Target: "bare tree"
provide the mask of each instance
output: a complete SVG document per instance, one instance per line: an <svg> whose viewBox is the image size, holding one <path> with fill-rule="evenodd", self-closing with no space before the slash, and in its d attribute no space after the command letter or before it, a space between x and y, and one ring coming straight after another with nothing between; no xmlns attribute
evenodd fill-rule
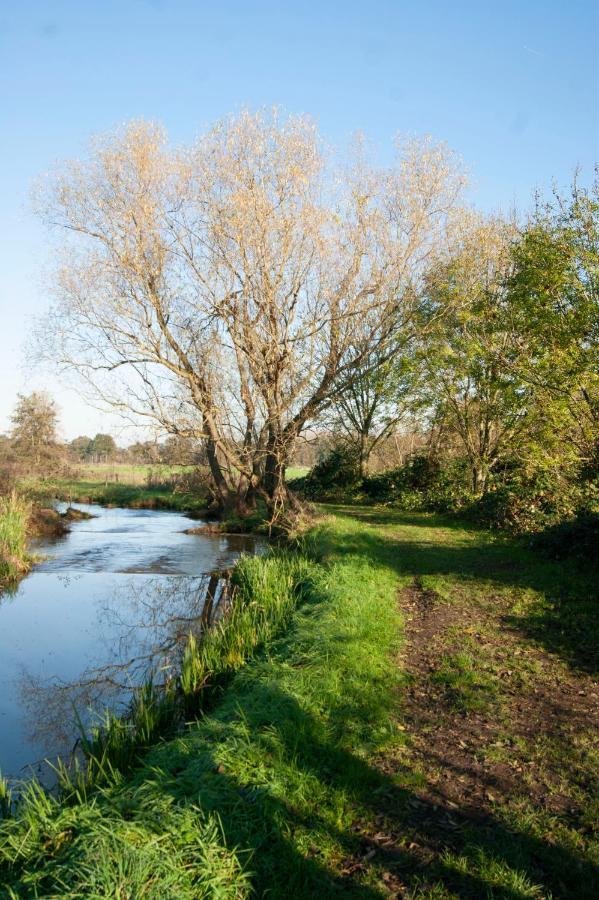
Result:
<svg viewBox="0 0 599 900"><path fill-rule="evenodd" d="M424 140L400 144L395 165L379 171L359 157L354 167L341 173L329 171L315 127L304 118L245 113L217 124L191 148L170 150L160 127L136 122L120 133L95 142L88 160L69 163L42 193L40 209L45 219L72 237L56 278L57 300L44 324L43 352L76 370L107 403L137 417L153 421L170 434L204 438L216 496L221 503L245 507L261 494L274 511L288 499L283 473L298 435L349 383L374 354L385 360L398 328L407 333L418 317L422 277L438 247L445 243L464 182L449 152Z"/></svg>
<svg viewBox="0 0 599 900"><path fill-rule="evenodd" d="M355 453L361 477L366 472L371 454L395 432L400 423L411 415L421 367L419 357L414 351L416 346L415 335L423 331L423 322L416 328L413 321L407 331L400 326L392 341L381 342L368 357L356 366L351 378L333 398L330 409L325 415L325 421L332 432L343 437ZM360 336L361 330L359 326L356 333Z"/></svg>

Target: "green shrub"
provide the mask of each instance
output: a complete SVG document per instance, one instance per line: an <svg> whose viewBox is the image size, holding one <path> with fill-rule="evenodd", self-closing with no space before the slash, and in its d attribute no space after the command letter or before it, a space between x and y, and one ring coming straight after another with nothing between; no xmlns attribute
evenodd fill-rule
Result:
<svg viewBox="0 0 599 900"><path fill-rule="evenodd" d="M361 488L364 496L370 500L381 503L391 503L405 509L425 509L435 511L450 511L458 509L469 499L467 466L463 460L458 459L440 460L437 456L420 454L412 457L404 466L375 475L364 478Z"/></svg>
<svg viewBox="0 0 599 900"><path fill-rule="evenodd" d="M356 449L344 444L337 446L322 456L303 481L301 488L303 494L309 499L319 500L332 499L349 499L359 488L362 481L360 474L359 455Z"/></svg>
<svg viewBox="0 0 599 900"><path fill-rule="evenodd" d="M599 513L583 512L574 518L549 527L537 535L534 540L533 544L552 558L574 557L591 564L598 565L599 531Z"/></svg>
<svg viewBox="0 0 599 900"><path fill-rule="evenodd" d="M471 504L468 510L468 516L478 523L493 528L502 528L523 533L538 532L572 518L585 510L591 510L599 495L596 484L565 476L554 471L543 470L531 473L522 468L514 468L503 475L503 480L490 485L489 490Z"/></svg>

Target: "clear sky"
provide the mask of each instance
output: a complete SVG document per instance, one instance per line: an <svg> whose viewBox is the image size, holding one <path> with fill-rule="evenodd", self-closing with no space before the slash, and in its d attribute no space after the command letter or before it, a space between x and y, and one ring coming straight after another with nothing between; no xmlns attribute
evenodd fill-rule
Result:
<svg viewBox="0 0 599 900"><path fill-rule="evenodd" d="M17 390L49 387L61 407L64 436L106 430L106 423L48 375L24 370L22 350L30 322L47 304L43 275L48 239L29 211L30 184L59 159L81 155L90 133L110 129L136 116L164 122L174 142L188 140L217 118L241 108L277 104L290 111L311 113L328 142L342 146L354 130L363 130L380 149L382 159L390 153L392 136L398 131L433 134L460 153L471 173L474 201L484 209L527 207L533 188L548 189L553 178L565 185L578 165L587 179L599 154L598 95L599 5L591 0L452 0L305 0L301 2L225 0L0 0L0 431L6 428Z"/></svg>

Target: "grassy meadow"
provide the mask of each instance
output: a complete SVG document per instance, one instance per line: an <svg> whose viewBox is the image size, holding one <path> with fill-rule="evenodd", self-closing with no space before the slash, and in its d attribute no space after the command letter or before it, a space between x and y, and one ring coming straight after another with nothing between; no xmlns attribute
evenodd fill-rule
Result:
<svg viewBox="0 0 599 900"><path fill-rule="evenodd" d="M159 464L96 463L78 466L73 475L67 478L23 479L19 488L39 505L57 498L65 501L137 508L171 509L198 514L205 512L208 504L206 492L192 482L195 467ZM309 470L305 467L288 467L286 477L290 480L304 476Z"/></svg>
<svg viewBox="0 0 599 900"><path fill-rule="evenodd" d="M194 470L192 466L171 465L158 463L154 464L107 463L83 463L77 467L78 480L83 482L102 483L120 483L135 486L146 486L148 481L167 482L174 476Z"/></svg>
<svg viewBox="0 0 599 900"><path fill-rule="evenodd" d="M181 476L192 474L193 467L163 465L141 465L101 463L79 466L70 478L24 479L21 484L21 489L41 504L55 498L71 502L93 503L116 506L164 509L197 512L206 509L206 496L196 491L185 483Z"/></svg>
<svg viewBox="0 0 599 900"><path fill-rule="evenodd" d="M61 802L32 787L24 803L0 827L0 880L8 897L337 897L596 897L598 889L596 702L597 648L596 599L591 574L542 559L521 543L432 515L367 508L336 507L299 539L296 549L242 562L237 576L243 600L237 617L201 651L190 649L180 691L188 700L184 727L139 737L123 755L122 744L103 754L101 777L70 786Z"/></svg>

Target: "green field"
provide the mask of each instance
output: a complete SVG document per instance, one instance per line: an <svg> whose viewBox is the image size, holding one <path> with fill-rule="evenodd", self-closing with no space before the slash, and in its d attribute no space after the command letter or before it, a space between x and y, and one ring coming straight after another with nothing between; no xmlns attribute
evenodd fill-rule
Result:
<svg viewBox="0 0 599 900"><path fill-rule="evenodd" d="M162 481L168 481L172 476L187 472L193 471L194 466L177 466L162 464L143 464L109 463L83 464L76 467L77 480L92 482L120 483L134 485L146 485L149 480Z"/></svg>
<svg viewBox="0 0 599 900"><path fill-rule="evenodd" d="M303 477L310 471L309 467L305 466L289 466L286 470L286 477L288 481Z"/></svg>
<svg viewBox="0 0 599 900"><path fill-rule="evenodd" d="M308 560L310 586L302 589L288 626L240 668L206 716L144 755L126 777L113 770L102 789L64 804L33 794L21 817L0 827L0 871L10 896L194 898L199 897L431 897L596 897L599 890L596 783L598 764L594 699L597 639L596 598L591 575L538 557L523 545L430 515L341 507L305 536L298 551ZM251 567L250 594L259 608L269 583L259 559Z"/></svg>
<svg viewBox="0 0 599 900"><path fill-rule="evenodd" d="M98 503L104 505L150 508L173 509L200 514L207 507L206 490L197 492L181 481L181 475L192 475L195 467L154 464L133 465L127 464L99 463L79 466L70 478L22 479L21 488L38 503L46 503L56 498L71 502ZM289 467L286 474L289 480L306 475L307 467Z"/></svg>
<svg viewBox="0 0 599 900"><path fill-rule="evenodd" d="M70 478L24 479L21 483L22 490L40 504L47 503L55 498L71 502L94 503L116 506L173 509L198 513L206 509L206 493L197 493L181 480L181 476L193 472L193 467L156 465L117 465L108 463L80 467Z"/></svg>

